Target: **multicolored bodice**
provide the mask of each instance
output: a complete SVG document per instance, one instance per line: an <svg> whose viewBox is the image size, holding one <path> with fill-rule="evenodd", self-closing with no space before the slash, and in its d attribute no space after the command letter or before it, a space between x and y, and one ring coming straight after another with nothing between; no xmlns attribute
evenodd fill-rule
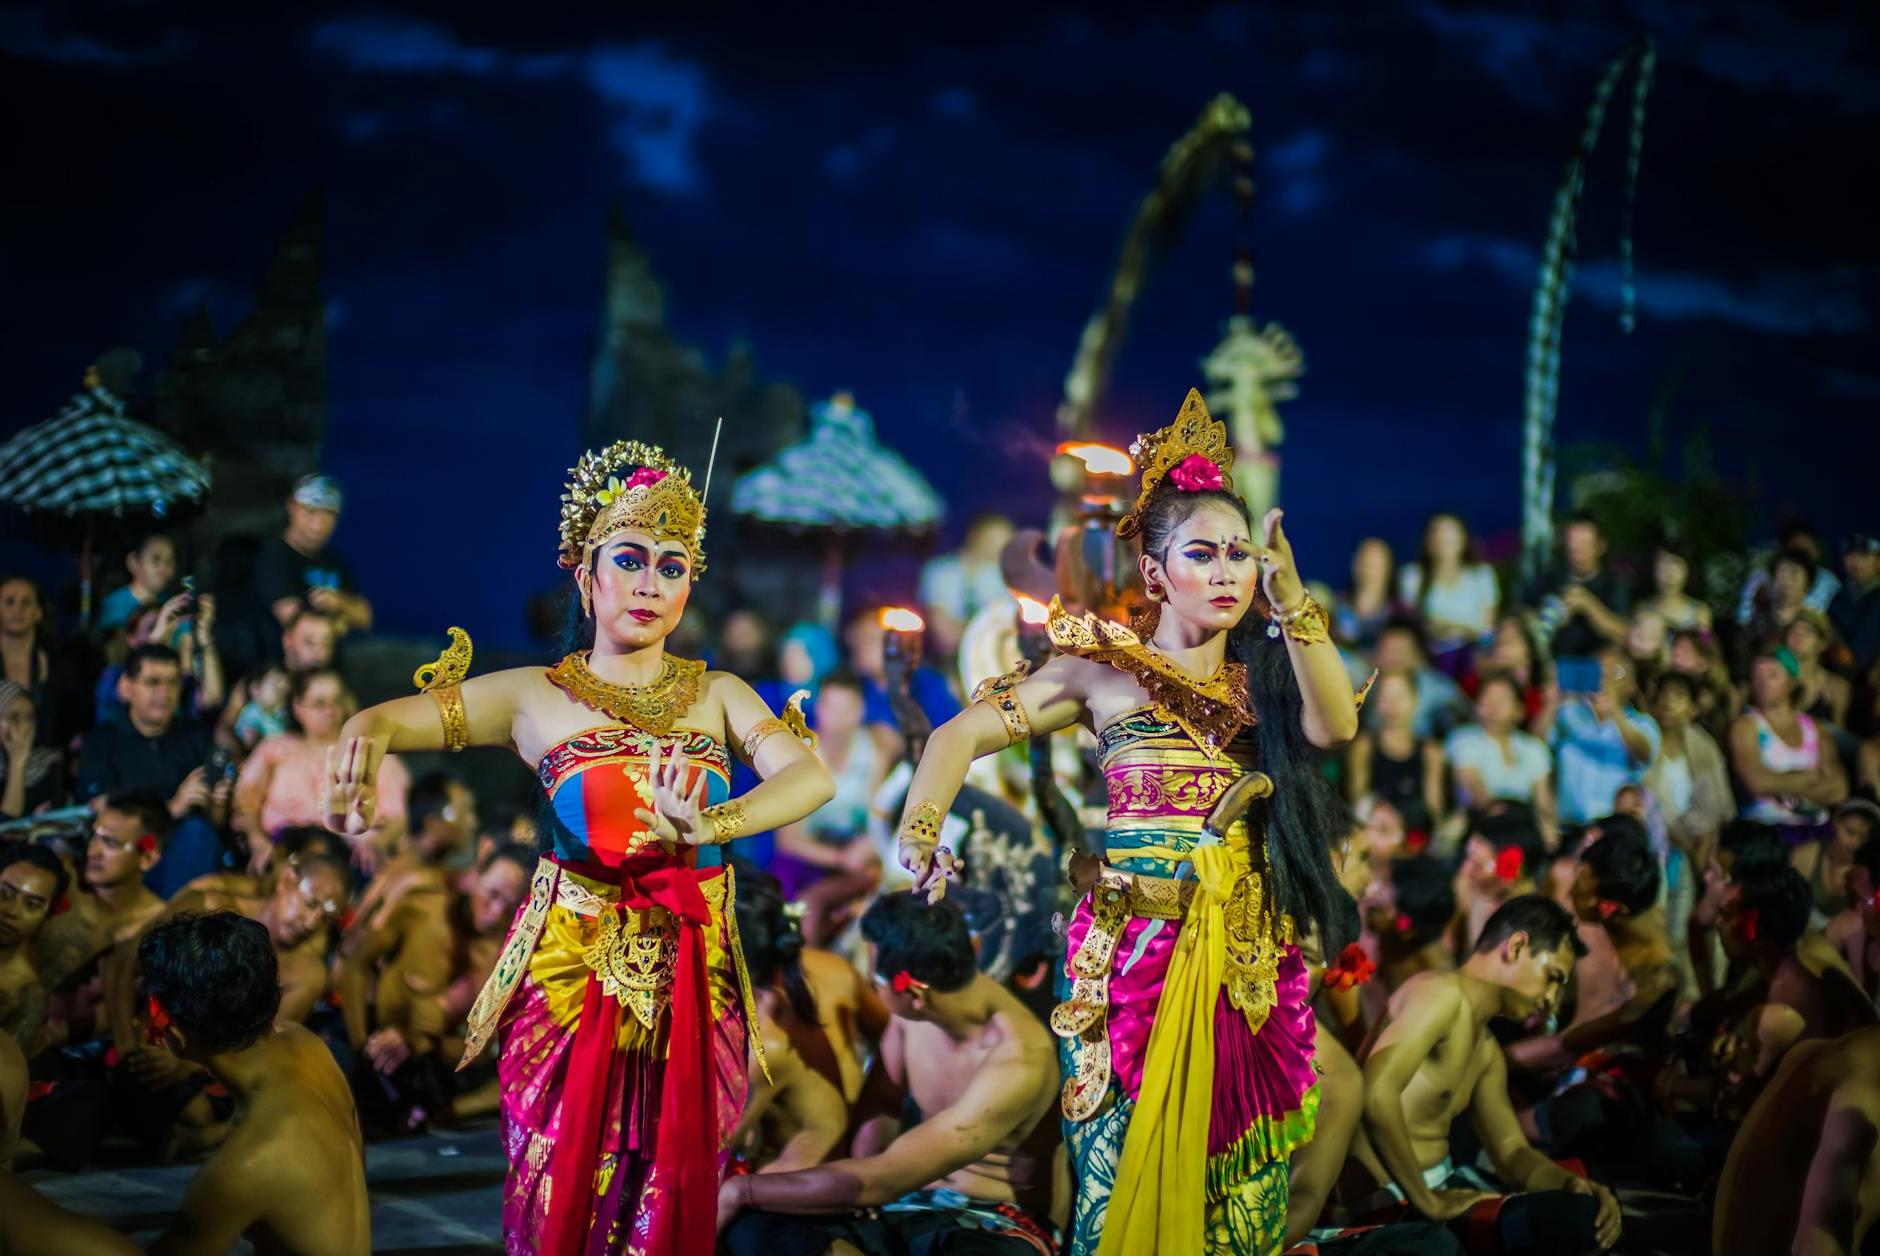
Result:
<svg viewBox="0 0 1880 1256"><path fill-rule="evenodd" d="M1099 733L1099 757L1108 789L1108 818L1105 842L1110 863L1125 871L1161 877L1173 877L1201 837L1203 822L1231 783L1251 766L1254 746L1250 738L1237 739L1225 752L1207 753L1177 723L1159 714L1154 706L1143 706L1110 720Z"/></svg>
<svg viewBox="0 0 1880 1256"><path fill-rule="evenodd" d="M617 868L631 860L636 873L676 858L692 866L713 867L722 861L722 847L681 848L674 857L646 839L647 827L634 815L638 809L653 809L652 756L669 757L677 744L689 761L687 789L695 789L701 773L706 780L706 806L724 801L729 796L730 760L724 744L700 730L675 729L662 737L630 726L609 725L583 731L554 745L538 763L538 774L559 824L554 837L554 856L561 862L595 863Z"/></svg>

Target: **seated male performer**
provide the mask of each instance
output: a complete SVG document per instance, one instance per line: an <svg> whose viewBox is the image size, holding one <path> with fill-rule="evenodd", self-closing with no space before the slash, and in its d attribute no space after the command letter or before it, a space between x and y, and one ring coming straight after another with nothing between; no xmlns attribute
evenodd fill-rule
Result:
<svg viewBox="0 0 1880 1256"><path fill-rule="evenodd" d="M1392 995L1384 1022L1362 1056L1365 1090L1364 1122L1353 1155L1378 1184L1428 1218L1468 1230L1465 1213L1499 1193L1470 1169L1453 1165L1449 1150L1450 1126L1466 1110L1501 1180L1517 1193L1504 1201L1494 1219L1501 1252L1577 1254L1614 1245L1621 1231L1618 1204L1605 1188L1561 1168L1532 1148L1522 1131L1509 1098L1505 1057L1486 1027L1494 1016L1523 1021L1552 1009L1580 947L1571 915L1549 899L1531 894L1508 901L1488 920L1471 956L1454 972L1419 974Z"/></svg>
<svg viewBox="0 0 1880 1256"><path fill-rule="evenodd" d="M274 1026L281 995L274 946L265 928L230 911L170 919L147 933L138 944L140 1028L178 1056L207 1070L233 1096L238 1117L225 1143L193 1176L170 1226L148 1249L155 1253L223 1253L246 1235L258 1250L347 1256L371 1250L361 1135L345 1080L321 1040L297 1025ZM46 1203L14 1179L0 1174L0 1254L134 1250L111 1230Z"/></svg>
<svg viewBox="0 0 1880 1256"><path fill-rule="evenodd" d="M862 919L863 935L874 945L877 980L892 1017L862 1101L864 1111L898 1112L908 1097L926 1118L878 1151L792 1172L736 1176L721 1187L719 1217L728 1250L736 1254L840 1251L873 1254L967 1249L943 1245L949 1237L973 1241L972 1252L1051 1256L1058 1226L1068 1215L1069 1189L1055 1114L1059 1080L1055 1039L1014 994L977 970L966 924L951 904L929 905L905 894L878 899ZM872 1123L858 1135L856 1151L865 1153L885 1133Z"/></svg>
<svg viewBox="0 0 1880 1256"><path fill-rule="evenodd" d="M1794 1049L1748 1114L1732 1144L1719 1184L1713 1220L1713 1252L1855 1253L1869 1250L1880 1233L1880 1028L1868 1028L1831 1041L1808 1042Z"/></svg>

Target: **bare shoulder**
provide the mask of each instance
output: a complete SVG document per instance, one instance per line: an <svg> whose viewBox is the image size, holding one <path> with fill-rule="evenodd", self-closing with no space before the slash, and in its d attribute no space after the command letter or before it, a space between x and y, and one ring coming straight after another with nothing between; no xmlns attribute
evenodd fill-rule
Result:
<svg viewBox="0 0 1880 1256"><path fill-rule="evenodd" d="M1435 1011L1455 1008L1461 1003L1462 995L1459 977L1455 971L1442 972L1428 971L1411 976L1391 998L1391 1004L1399 1013L1413 1004Z"/></svg>
<svg viewBox="0 0 1880 1256"><path fill-rule="evenodd" d="M833 996L844 995L852 996L862 981L861 973L847 960L838 954L816 948L805 948L801 954L801 963L813 989L819 993L826 990Z"/></svg>
<svg viewBox="0 0 1880 1256"><path fill-rule="evenodd" d="M716 670L706 670L702 675L702 692L721 701L745 699L756 701L762 700L751 685L741 677L732 672Z"/></svg>

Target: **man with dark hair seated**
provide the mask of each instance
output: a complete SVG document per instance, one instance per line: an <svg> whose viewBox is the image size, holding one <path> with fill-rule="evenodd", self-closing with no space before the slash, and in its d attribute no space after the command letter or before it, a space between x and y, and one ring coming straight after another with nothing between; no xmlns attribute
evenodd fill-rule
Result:
<svg viewBox="0 0 1880 1256"><path fill-rule="evenodd" d="M320 1039L297 1025L275 1026L280 990L273 943L263 926L230 912L174 917L148 932L138 944L140 1030L182 1059L208 1072L233 1098L238 1118L226 1142L195 1174L168 1229L147 1249L156 1253L222 1253L246 1235L259 1249L348 1256L370 1250L370 1222L360 1134L345 1081ZM0 1175L0 1252L122 1251L123 1241L106 1228L32 1199L30 1189Z"/></svg>
<svg viewBox="0 0 1880 1256"><path fill-rule="evenodd" d="M1687 947L1700 990L1705 996L1730 984L1723 967L1717 928L1724 898L1733 880L1762 869L1775 870L1789 864L1788 853L1772 828L1752 821L1736 820L1723 825L1718 845L1703 873L1702 888L1687 925Z"/></svg>
<svg viewBox="0 0 1880 1256"><path fill-rule="evenodd" d="M1649 1121L1653 1079L1670 1051L1672 1022L1681 981L1658 899L1661 879L1657 857L1637 826L1615 826L1582 849L1570 893L1573 911L1584 932L1589 925L1614 958L1619 980L1610 997L1599 1004L1582 997L1572 1023L1563 1032L1523 1040L1509 1046L1507 1055L1542 1073L1572 1069L1571 1084L1535 1106L1533 1114L1540 1141L1554 1154L1598 1159L1602 1165L1630 1161L1644 1145L1638 1138Z"/></svg>
<svg viewBox="0 0 1880 1256"><path fill-rule="evenodd" d="M879 899L862 918L863 935L874 945L876 978L892 1017L858 1109L868 1119L855 1139L855 1156L800 1171L730 1177L720 1190L719 1224L732 1253L822 1252L843 1243L863 1253L966 1251L1050 1256L1070 1199L1055 1116L1059 1077L1055 1038L1008 990L978 970L966 925L954 907L895 893ZM883 1146L909 1099L926 1118Z"/></svg>
<svg viewBox="0 0 1880 1256"><path fill-rule="evenodd" d="M1747 1115L1732 1144L1718 1186L1712 1229L1714 1252L1855 1253L1869 1251L1880 1232L1880 1028L1868 1028L1834 1040L1809 1042L1795 1048Z"/></svg>
<svg viewBox="0 0 1880 1256"><path fill-rule="evenodd" d="M1414 977L1391 997L1387 1017L1362 1056L1365 1096L1363 1129L1353 1148L1356 1160L1394 1200L1407 1204L1431 1220L1455 1222L1460 1235L1473 1229L1464 1217L1479 1204L1496 1199L1503 1189L1451 1161L1450 1126L1465 1110L1507 1190L1525 1192L1501 1201L1493 1219L1500 1252L1574 1254L1614 1245L1620 1232L1618 1204L1604 1187L1559 1167L1529 1145L1510 1102L1503 1052L1488 1030L1489 1019L1502 1016L1519 1022L1550 1012L1582 947L1569 914L1553 901L1534 894L1512 899L1490 918L1470 957L1453 973L1425 973Z"/></svg>
<svg viewBox="0 0 1880 1256"><path fill-rule="evenodd" d="M1537 821L1530 807L1500 803L1495 809L1471 813L1471 824L1456 881L1459 913L1453 929L1460 939L1456 951L1466 951L1490 916L1505 902L1521 895L1536 892L1547 863L1547 853Z"/></svg>
<svg viewBox="0 0 1880 1256"><path fill-rule="evenodd" d="M1367 912L1367 924L1378 940L1382 993L1394 992L1418 973L1453 970L1454 962L1445 939L1457 910L1454 876L1449 868L1433 856L1420 854L1390 860L1387 883L1382 883Z"/></svg>
<svg viewBox="0 0 1880 1256"><path fill-rule="evenodd" d="M47 923L62 908L71 880L63 862L47 847L22 843L0 844L0 1031L9 1034L28 1055L36 1053L44 1031L48 1002L46 986L32 958L35 941Z"/></svg>
<svg viewBox="0 0 1880 1256"><path fill-rule="evenodd" d="M81 880L70 897L69 909L47 923L35 946L35 961L50 992L66 994L88 968L121 939L127 939L163 909L163 900L145 887L145 876L157 862L173 821L164 800L156 794L117 793L107 797L93 821ZM99 996L69 1000L56 1016L66 1021L72 1041L90 1037L91 1015Z"/></svg>

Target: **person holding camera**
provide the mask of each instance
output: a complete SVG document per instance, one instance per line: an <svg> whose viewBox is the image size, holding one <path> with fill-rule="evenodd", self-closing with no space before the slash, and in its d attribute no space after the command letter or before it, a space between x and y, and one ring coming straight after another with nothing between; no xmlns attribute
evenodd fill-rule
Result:
<svg viewBox="0 0 1880 1256"><path fill-rule="evenodd" d="M189 881L225 865L224 848L218 827L226 816L234 779L233 764L214 747L207 727L180 712L184 678L179 654L169 646L152 642L135 647L127 657L117 689L125 714L86 733L80 749L77 799L98 809L107 795L153 793L165 799L175 825L161 857L145 878L150 890L166 898Z"/></svg>

